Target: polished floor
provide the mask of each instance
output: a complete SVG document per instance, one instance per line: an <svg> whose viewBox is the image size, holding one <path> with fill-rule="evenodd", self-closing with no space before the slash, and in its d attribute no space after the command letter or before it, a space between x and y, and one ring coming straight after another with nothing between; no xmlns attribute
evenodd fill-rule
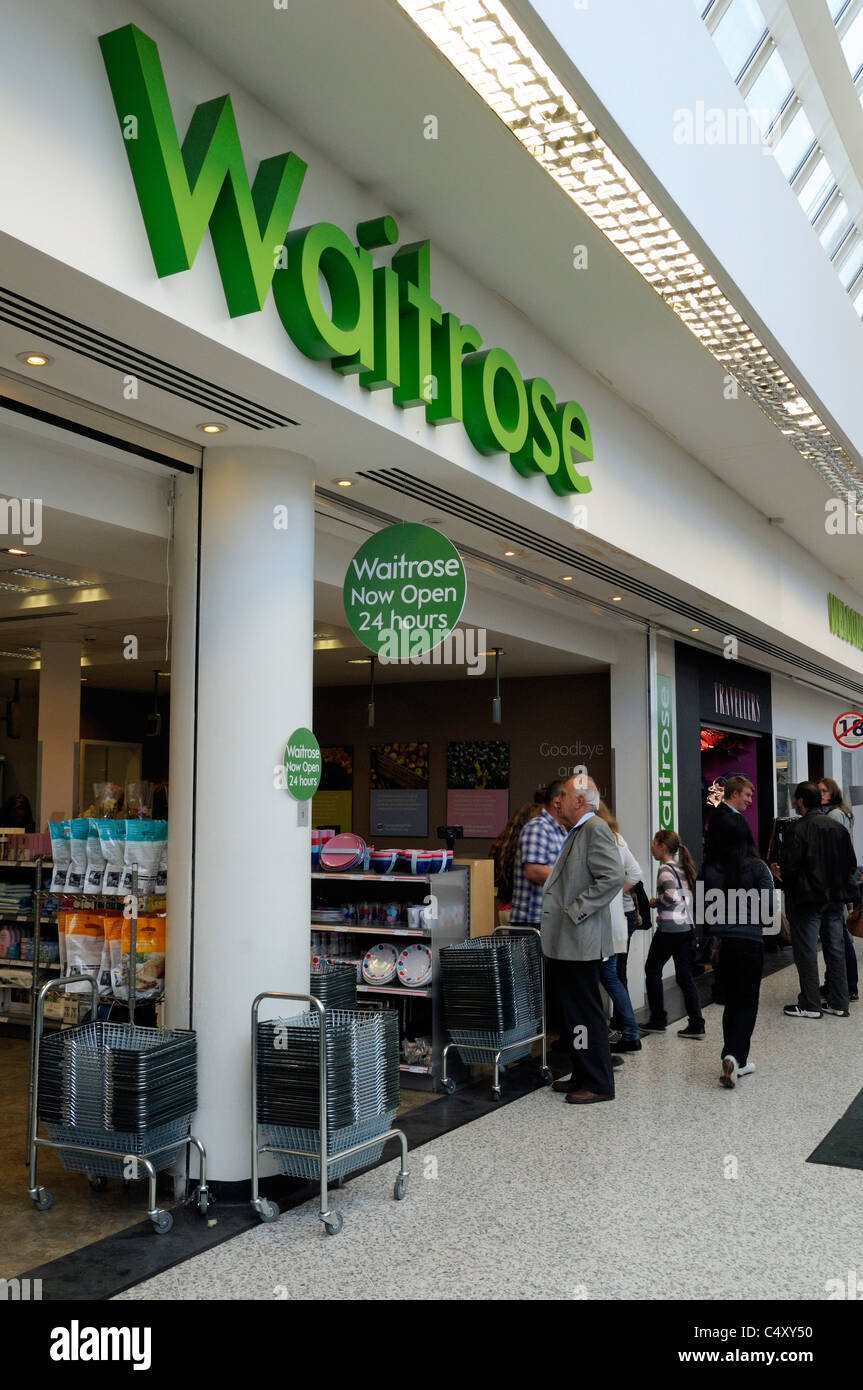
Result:
<svg viewBox="0 0 863 1390"><path fill-rule="evenodd" d="M407 1200L392 1201L395 1161L361 1176L332 1194L331 1206L344 1216L344 1229L336 1238L325 1237L311 1201L125 1291L122 1300L275 1299L424 1299L826 1299L828 1282L861 1267L863 1220L860 1171L806 1162L809 1156L863 1087L863 1004L851 1005L851 1018L798 1021L782 1016L782 1005L796 998L796 973L784 970L765 979L752 1053L757 1069L731 1092L718 1086L721 1008L706 1009L708 1038L702 1043L677 1039L676 1029L645 1039L642 1053L626 1058L614 1103L578 1109L544 1087L412 1150Z"/></svg>

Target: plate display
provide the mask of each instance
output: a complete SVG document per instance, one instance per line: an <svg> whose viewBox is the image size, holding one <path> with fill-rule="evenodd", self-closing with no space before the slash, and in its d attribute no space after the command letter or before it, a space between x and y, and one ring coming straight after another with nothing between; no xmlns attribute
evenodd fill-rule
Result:
<svg viewBox="0 0 863 1390"><path fill-rule="evenodd" d="M362 969L363 978L366 983L374 985L385 985L395 980L398 957L398 952L395 946L386 942L381 942L372 947L363 958Z"/></svg>
<svg viewBox="0 0 863 1390"><path fill-rule="evenodd" d="M421 987L430 981L432 972L432 960L430 948L418 943L413 943L401 951L398 957L396 969L399 983L407 987Z"/></svg>

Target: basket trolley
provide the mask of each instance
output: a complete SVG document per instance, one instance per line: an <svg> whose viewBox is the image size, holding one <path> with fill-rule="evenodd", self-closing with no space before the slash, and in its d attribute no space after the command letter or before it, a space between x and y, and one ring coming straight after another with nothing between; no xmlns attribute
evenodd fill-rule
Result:
<svg viewBox="0 0 863 1390"><path fill-rule="evenodd" d="M255 997L251 1012L251 1129L252 1206L262 1222L275 1222L281 1213L277 1202L261 1196L259 1190L259 1158L261 1154L288 1155L313 1162L319 1168L320 1200L319 1218L327 1235L335 1236L343 1229L343 1214L329 1210L330 1168L372 1147L380 1147L393 1139L398 1139L401 1148L400 1169L393 1186L393 1196L396 1201L402 1201L406 1195L407 1167L407 1140L402 1129L392 1128L350 1145L333 1154L328 1153L327 1084L327 1056L324 1041L326 1011L322 1002L312 995L266 991ZM320 1145L314 1149L300 1149L259 1142L257 1041L260 1004L265 1000L279 1000L305 1003L318 1012L320 1033L319 1058L319 1115ZM341 1185L341 1179L336 1177L334 1185ZM352 1167L362 1166L356 1162Z"/></svg>
<svg viewBox="0 0 863 1390"><path fill-rule="evenodd" d="M452 1095L456 1088L455 1080L447 1075L447 1057L451 1049L462 1052L488 1054L493 1066L492 1100L499 1101L501 1097L500 1071L501 1057L506 1053L518 1049L523 1056L534 1042L541 1041L541 1073L544 1084L549 1085L553 1080L553 1074L547 1061L546 995L544 958L540 946L540 996L541 1002L540 1031L505 1043L495 1044L476 1042L460 1045L452 1040L446 1043L442 1051L440 1084L447 1094ZM506 925L495 928L490 935L531 933L541 940L541 933L538 928L530 926L513 927ZM510 1031L525 1031L521 1028Z"/></svg>
<svg viewBox="0 0 863 1390"><path fill-rule="evenodd" d="M122 1141L129 1138L128 1134L118 1135L113 1148L107 1146L114 1136L107 1128L101 1137L95 1124L88 1130L81 1129L82 1141L74 1138L74 1126L60 1139L42 1138L37 1135L39 1120L39 1078L44 1020L44 1001L49 991L75 983L83 983L91 990L93 1018L99 1001L96 980L84 975L75 975L45 983L40 991L37 1006L31 1082L33 1099L29 1138L29 1195L38 1211L48 1210L54 1203L54 1194L38 1183L38 1154L40 1147L54 1148L70 1160L63 1164L87 1175L94 1190L102 1190L109 1176L116 1176L118 1167L124 1176L128 1173L137 1176L139 1164L144 1170L148 1180L148 1216L158 1234L166 1234L173 1226L173 1214L156 1206L156 1173L171 1165L182 1147L193 1146L198 1152L200 1163L199 1182L195 1197L200 1215L206 1215L210 1201L206 1176L206 1153L203 1143L189 1131L190 1120L173 1122L186 1128L187 1134L174 1133L167 1142L149 1144L146 1132L136 1137L138 1152L129 1151ZM133 1024L115 1025L110 1028L120 1029L133 1040L136 1030ZM165 1125L160 1136L158 1129L153 1131L152 1139L166 1138Z"/></svg>

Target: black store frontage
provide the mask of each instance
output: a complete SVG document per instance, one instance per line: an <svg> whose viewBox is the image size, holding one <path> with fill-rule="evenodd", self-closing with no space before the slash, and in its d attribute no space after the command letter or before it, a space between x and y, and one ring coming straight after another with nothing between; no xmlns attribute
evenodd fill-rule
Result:
<svg viewBox="0 0 863 1390"><path fill-rule="evenodd" d="M723 799L724 784L733 774L747 777L757 787L748 819L762 855L768 850L774 817L774 772L771 679L768 673L717 657L685 644L675 643L678 780L678 831L697 863L701 863L704 832L715 805Z"/></svg>

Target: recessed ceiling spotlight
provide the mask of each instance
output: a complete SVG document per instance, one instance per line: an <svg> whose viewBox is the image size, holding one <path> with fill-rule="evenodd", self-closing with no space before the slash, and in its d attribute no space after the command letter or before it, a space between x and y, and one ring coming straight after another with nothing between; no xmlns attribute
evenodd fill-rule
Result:
<svg viewBox="0 0 863 1390"><path fill-rule="evenodd" d="M23 557L29 556L30 552L20 548L8 547L10 548L4 548L3 553L9 554L14 556Z"/></svg>
<svg viewBox="0 0 863 1390"><path fill-rule="evenodd" d="M516 552L512 549L504 550L504 557L511 557L515 556Z"/></svg>
<svg viewBox="0 0 863 1390"><path fill-rule="evenodd" d="M43 367L49 365L53 362L53 358L39 351L29 351L20 353L16 355L18 361L32 367Z"/></svg>
<svg viewBox="0 0 863 1390"><path fill-rule="evenodd" d="M227 427L222 424L214 422L206 422L199 425L198 428L205 433L210 435L214 435L227 432Z"/></svg>
<svg viewBox="0 0 863 1390"><path fill-rule="evenodd" d="M572 575L563 575L562 578L562 582L571 582L573 577Z"/></svg>
<svg viewBox="0 0 863 1390"><path fill-rule="evenodd" d="M612 602L622 602L622 596L620 595L612 595Z"/></svg>
<svg viewBox="0 0 863 1390"><path fill-rule="evenodd" d="M359 658L351 658L346 660L346 664L360 664L365 665L369 663L371 656L367 657Z"/></svg>
<svg viewBox="0 0 863 1390"><path fill-rule="evenodd" d="M348 479L337 479L336 482L338 486L344 488L349 487L353 485L352 481Z"/></svg>
<svg viewBox="0 0 863 1390"><path fill-rule="evenodd" d="M691 627L691 629L690 629L692 633L696 633L700 632L700 627Z"/></svg>

